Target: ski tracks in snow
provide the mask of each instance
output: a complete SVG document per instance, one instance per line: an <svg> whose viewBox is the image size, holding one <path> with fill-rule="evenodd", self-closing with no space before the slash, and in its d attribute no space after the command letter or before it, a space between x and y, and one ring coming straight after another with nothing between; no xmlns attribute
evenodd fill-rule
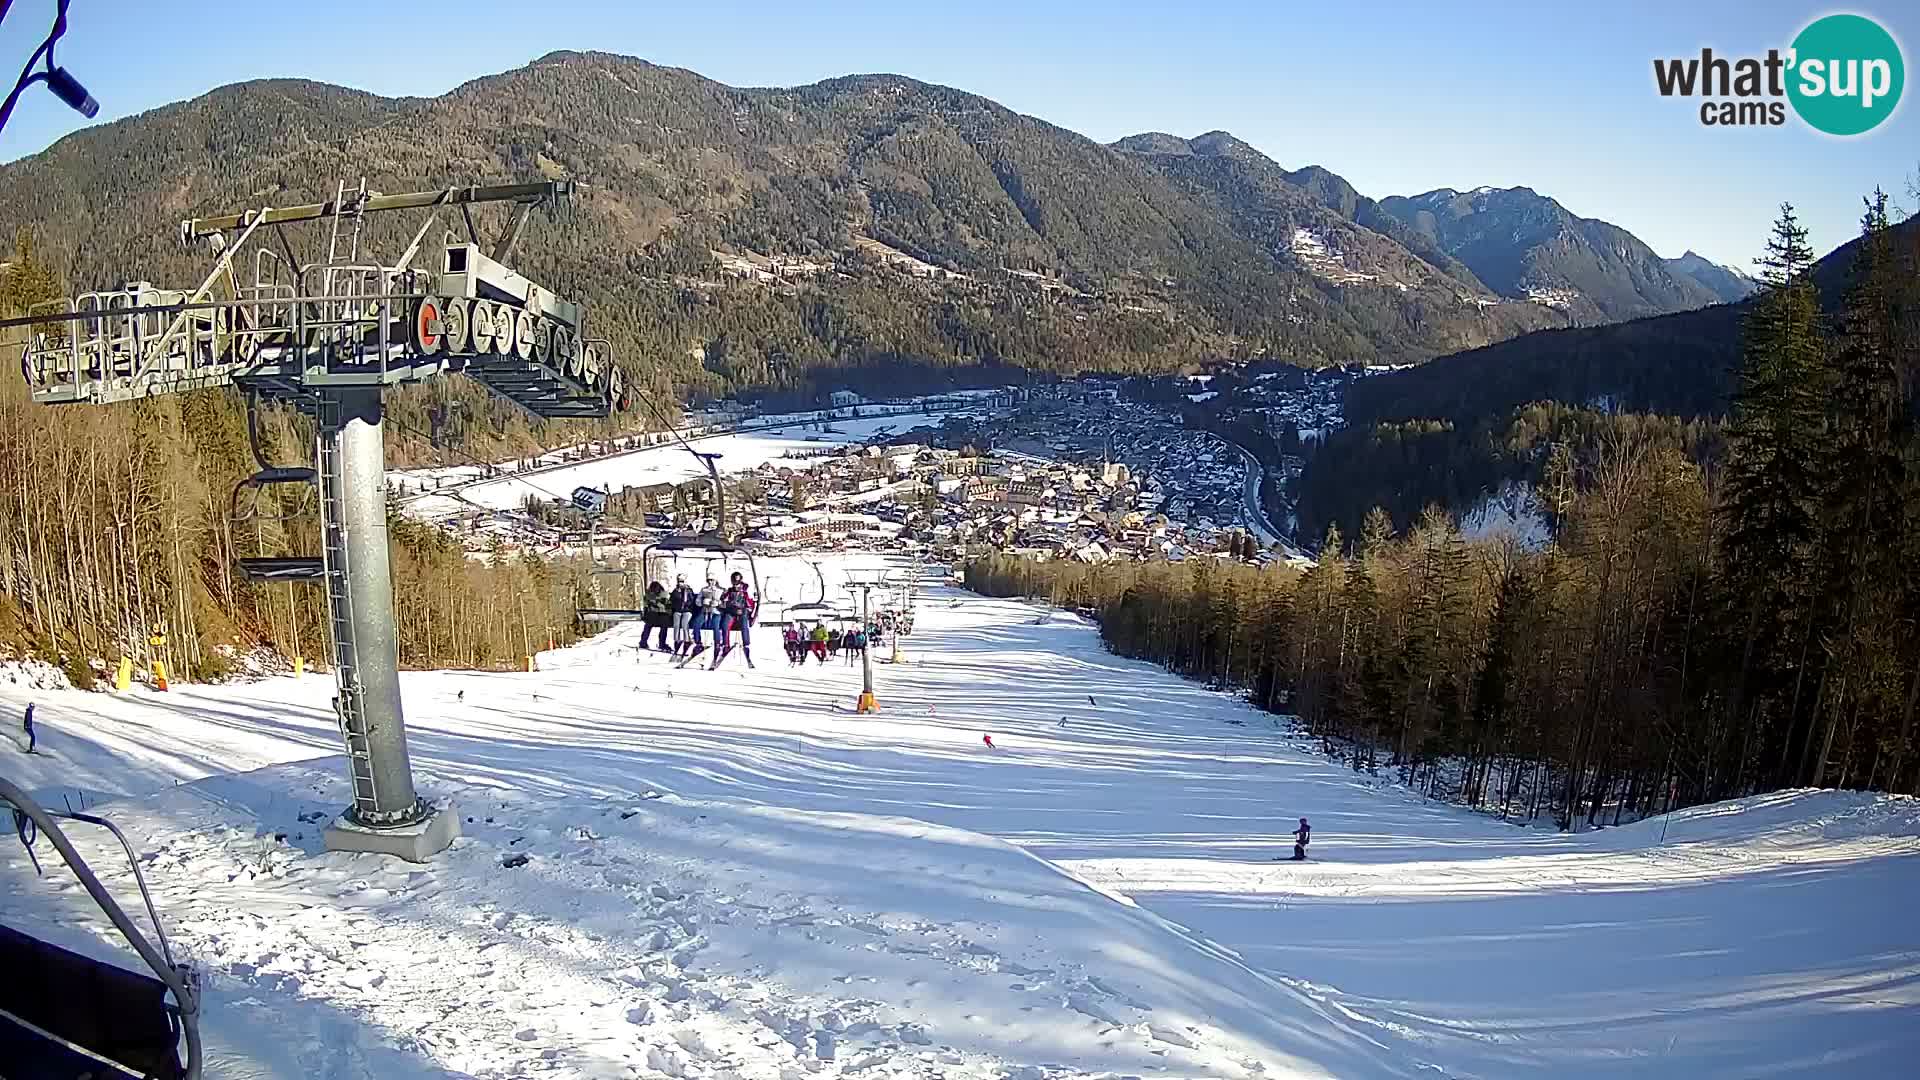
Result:
<svg viewBox="0 0 1920 1080"><path fill-rule="evenodd" d="M1259 1077L1264 1067L1199 1026L1156 1016L1150 1006L1072 962L1028 966L993 942L994 928L967 920L852 906L809 892L805 872L787 880L758 868L796 844L777 826L762 828L730 808L675 799L542 801L512 792L465 791L456 800L466 838L430 866L320 851L317 836L341 786L324 761L269 768L245 785L214 779L131 804L150 879L180 950L201 970L225 1021L244 1014L254 1030L223 1041L229 1076L265 1076L287 1069L324 1080L426 1076L791 1080L858 1076L1004 1080L1133 1075ZM248 807L245 789L313 792L312 800ZM1083 1048L1132 1069L1086 1068ZM1016 865L1040 865L1012 849L994 849ZM1082 1065L1015 1064L1056 1059Z"/></svg>

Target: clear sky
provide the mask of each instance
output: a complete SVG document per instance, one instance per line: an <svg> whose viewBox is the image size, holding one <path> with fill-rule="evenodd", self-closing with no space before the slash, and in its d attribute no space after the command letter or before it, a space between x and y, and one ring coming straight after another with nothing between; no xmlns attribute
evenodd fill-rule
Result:
<svg viewBox="0 0 1920 1080"><path fill-rule="evenodd" d="M1920 90L1909 89L1895 116L1868 135L1845 141L1820 135L1791 119L1785 128L1703 128L1695 104L1656 95L1651 60L1697 54L1702 45L1736 57L1785 46L1811 18L1841 9L1875 17L1902 42L1909 70L1920 60L1920 2L1884 0L1849 7L1767 0L1649 0L1414 3L1162 2L756 3L527 0L74 0L58 56L102 102L101 123L253 77L302 76L390 95L432 95L558 49L606 50L691 69L731 85L792 85L850 73L891 72L972 91L1104 142L1147 129L1189 136L1225 128L1288 167L1323 164L1374 198L1446 187L1529 186L1580 214L1621 224L1668 257L1690 248L1718 261L1746 266L1782 199L1796 203L1820 252L1851 238L1864 192L1882 184L1910 208L1906 186L1920 164ZM0 137L0 162L36 152L86 122L34 87ZM16 0L0 31L0 64L12 75L50 25L54 0Z"/></svg>

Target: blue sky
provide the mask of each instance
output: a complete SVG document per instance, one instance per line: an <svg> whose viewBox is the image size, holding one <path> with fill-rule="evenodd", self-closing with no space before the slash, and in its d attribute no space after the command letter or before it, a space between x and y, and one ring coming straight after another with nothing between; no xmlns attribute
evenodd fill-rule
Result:
<svg viewBox="0 0 1920 1080"><path fill-rule="evenodd" d="M1853 235L1861 194L1881 183L1910 206L1904 187L1920 165L1920 106L1909 100L1873 134L1847 141L1822 136L1791 120L1785 128L1712 129L1700 125L1696 106L1653 91L1652 58L1696 54L1704 44L1725 55L1764 54L1818 15L1842 9L1875 17L1901 40L1910 69L1920 55L1920 4L1885 2L1841 7L1767 0L1629 0L1593 5L1546 2L1364 3L962 3L687 3L293 0L75 0L57 57L89 86L109 121L249 78L296 75L393 95L432 95L558 49L601 49L686 68L733 85L792 85L855 72L893 72L978 93L1104 142L1145 129L1192 135L1223 127L1288 167L1323 164L1374 197L1440 188L1528 185L1579 213L1623 225L1669 257L1690 247L1718 261L1743 265L1758 251L1779 202L1793 200L1822 252ZM33 154L86 122L35 87L0 136L0 161ZM0 30L0 64L13 73L50 25L53 0L17 0ZM350 35L318 29L322 23L359 28Z"/></svg>

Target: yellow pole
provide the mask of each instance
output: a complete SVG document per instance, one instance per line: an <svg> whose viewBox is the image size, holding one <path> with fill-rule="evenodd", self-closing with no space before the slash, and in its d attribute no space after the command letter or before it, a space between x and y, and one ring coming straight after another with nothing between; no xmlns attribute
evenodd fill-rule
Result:
<svg viewBox="0 0 1920 1080"><path fill-rule="evenodd" d="M293 658L293 674L295 678L301 677L304 672L304 657L296 654Z"/></svg>
<svg viewBox="0 0 1920 1080"><path fill-rule="evenodd" d="M131 658L127 656L121 656L116 673L114 685L116 691L124 692L129 688L132 668Z"/></svg>
<svg viewBox="0 0 1920 1080"><path fill-rule="evenodd" d="M168 691L165 665L161 655L166 643L166 636L157 626L149 640L151 652L151 670L155 689L159 691Z"/></svg>

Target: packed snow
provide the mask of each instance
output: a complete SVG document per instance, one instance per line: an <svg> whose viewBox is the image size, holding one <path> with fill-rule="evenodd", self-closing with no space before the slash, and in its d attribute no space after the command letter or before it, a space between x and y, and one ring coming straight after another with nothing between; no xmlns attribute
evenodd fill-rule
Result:
<svg viewBox="0 0 1920 1080"><path fill-rule="evenodd" d="M129 831L174 942L205 974L213 1077L888 1077L1663 1076L1902 1075L1920 1050L1920 937L1905 907L1920 885L1920 802L1844 792L1783 792L1576 836L1513 827L1351 772L1244 702L1106 653L1085 620L1040 606L928 589L900 664L876 664L879 717L853 713L860 669L839 660L792 669L765 627L750 671L735 657L713 672L637 652L634 625L540 656L535 673L418 672L402 676L420 789L461 816L464 837L427 865L321 851L318 830L347 798L325 675L111 695L0 684L5 716L36 702L43 755L0 740L0 770L54 805L82 800ZM97 955L131 959L66 872L39 877L13 843L0 858L0 898L9 924ZM814 598L810 567L763 565L769 591ZM96 868L124 895L132 879L95 837L75 832ZM1316 827L1309 862L1277 862L1300 815ZM844 601L843 571L877 556L825 560L830 600Z"/></svg>

